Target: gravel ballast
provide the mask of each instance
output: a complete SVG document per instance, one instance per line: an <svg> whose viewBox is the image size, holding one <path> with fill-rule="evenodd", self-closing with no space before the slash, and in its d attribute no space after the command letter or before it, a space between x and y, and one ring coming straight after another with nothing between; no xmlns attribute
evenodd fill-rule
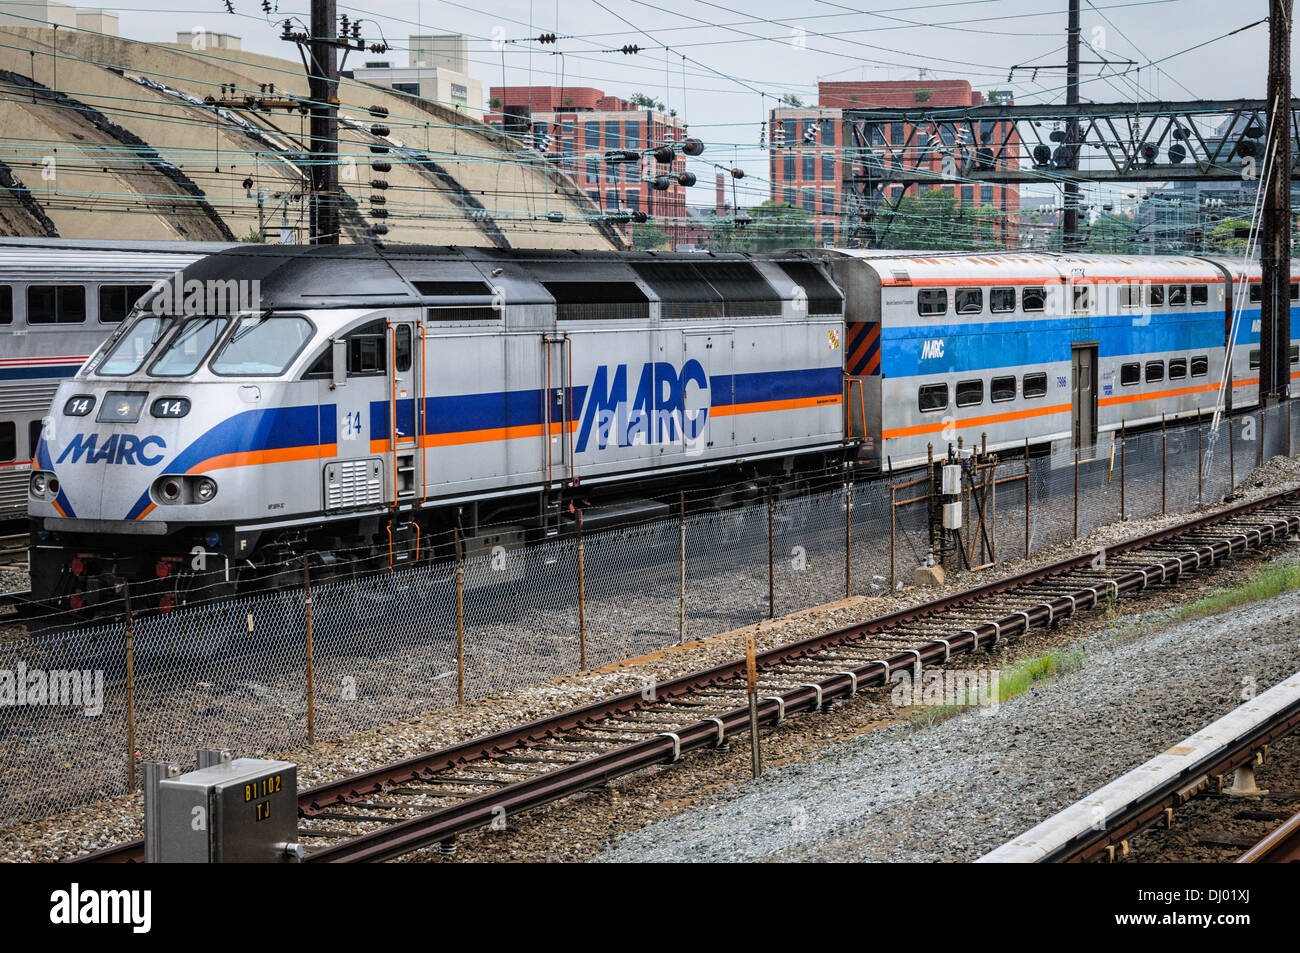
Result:
<svg viewBox="0 0 1300 953"><path fill-rule="evenodd" d="M1214 617L1174 625L1132 641L1117 640L1114 634L1159 621L1139 618L1123 628L1097 633L1084 640L1084 667L1001 704L996 712L972 712L929 727L901 724L833 746L806 763L787 766L691 810L628 835L597 859L607 861L740 861L769 860L902 861L970 861L1024 831L1242 704L1242 690L1262 691L1300 669L1300 593L1293 593ZM971 667L997 661L976 655Z"/></svg>

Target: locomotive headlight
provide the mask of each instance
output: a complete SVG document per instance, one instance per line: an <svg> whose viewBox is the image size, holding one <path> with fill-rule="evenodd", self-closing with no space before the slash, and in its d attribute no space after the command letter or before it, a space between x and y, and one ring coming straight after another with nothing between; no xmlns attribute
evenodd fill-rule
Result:
<svg viewBox="0 0 1300 953"><path fill-rule="evenodd" d="M35 472L30 479L30 490L33 496L40 498L44 496L47 486L47 480L45 474L41 472Z"/></svg>
<svg viewBox="0 0 1300 953"><path fill-rule="evenodd" d="M162 501L168 503L175 503L180 500L182 493L182 488L180 480L176 478L165 478L157 484L158 494Z"/></svg>
<svg viewBox="0 0 1300 953"><path fill-rule="evenodd" d="M197 481L195 488L195 495L197 500L201 503L207 502L215 497L217 490L217 484L212 479L204 477Z"/></svg>

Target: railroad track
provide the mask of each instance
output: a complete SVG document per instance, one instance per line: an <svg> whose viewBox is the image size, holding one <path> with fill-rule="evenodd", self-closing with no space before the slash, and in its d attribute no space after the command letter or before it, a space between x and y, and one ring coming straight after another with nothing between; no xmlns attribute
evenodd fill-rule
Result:
<svg viewBox="0 0 1300 953"><path fill-rule="evenodd" d="M28 555L28 536L24 534L15 534L13 535L0 535L0 565L5 565L17 563L26 563Z"/></svg>
<svg viewBox="0 0 1300 953"><path fill-rule="evenodd" d="M1113 861L1128 857L1133 840L1146 831L1157 838L1174 828L1176 816L1194 799L1211 798L1210 811L1220 817L1248 806L1265 793L1255 786L1255 766L1262 763L1270 747L1300 728L1300 673L1296 673L1219 719L981 858L981 862L1010 862L1055 863ZM1295 815L1252 846L1237 860L1246 862L1300 859L1300 815ZM1154 855L1181 857L1179 849L1162 848L1159 842L1138 848L1139 859ZM1224 847L1233 841L1202 841ZM1205 829L1204 818L1189 829ZM1250 820L1261 820L1266 814L1256 813Z"/></svg>
<svg viewBox="0 0 1300 953"><path fill-rule="evenodd" d="M692 751L725 745L731 736L748 729L744 660L740 659L705 670L486 736L299 792L299 835L308 863L382 861L435 845L447 853L454 850L457 836L642 769L676 761ZM768 650L759 655L759 724L771 727L798 712L823 710L834 700L849 699L865 688L888 685L892 673L943 664L959 653L991 650L1003 641L1106 605L1111 600L1167 583L1300 532L1300 491L1291 490L1237 505L1106 549L1070 558L855 625ZM134 840L78 859L99 862L140 861L144 843Z"/></svg>

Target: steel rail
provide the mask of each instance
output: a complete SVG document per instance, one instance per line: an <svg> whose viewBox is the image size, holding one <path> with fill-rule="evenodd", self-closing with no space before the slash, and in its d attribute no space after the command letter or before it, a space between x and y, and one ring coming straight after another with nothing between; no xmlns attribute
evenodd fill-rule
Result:
<svg viewBox="0 0 1300 953"><path fill-rule="evenodd" d="M1187 571L1211 567L1220 560L1300 531L1300 516L1290 515L1270 520L1116 575L1105 581L1046 599L1026 598L1026 609L965 629L947 640L923 642L912 648L767 697L758 705L759 722L775 722L865 687L884 685L893 671L944 662L955 652L993 647L999 640L1070 616L1156 582L1178 581ZM488 824L502 815L531 809L642 768L679 759L683 753L716 744L748 723L748 709L738 707L712 719L695 722L672 732L625 745L309 853L306 862L373 861L389 859ZM643 711L744 676L742 658L657 684L651 698L635 691L303 790L299 796L299 814L306 819L396 786L476 762L490 762L511 749L523 749L611 717ZM1044 579L1091 567L1099 551L1108 559L1161 544L1278 505L1300 500L1300 490L1272 494L1126 541L986 583L919 605L764 651L757 658L762 668L793 661L914 621L928 619ZM135 840L76 858L85 862L134 861L143 857L143 841Z"/></svg>
<svg viewBox="0 0 1300 953"><path fill-rule="evenodd" d="M1286 863L1300 861L1300 813L1297 813L1262 839L1238 858L1235 863Z"/></svg>

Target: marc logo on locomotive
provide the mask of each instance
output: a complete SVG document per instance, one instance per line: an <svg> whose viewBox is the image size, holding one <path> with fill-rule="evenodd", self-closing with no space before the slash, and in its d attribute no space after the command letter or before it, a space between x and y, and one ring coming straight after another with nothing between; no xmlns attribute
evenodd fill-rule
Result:
<svg viewBox="0 0 1300 953"><path fill-rule="evenodd" d="M586 451L594 430L596 437L595 450L612 446L624 447L685 441L688 451L701 452L705 425L710 408L709 379L700 361L692 359L685 362L680 371L671 363L657 362L644 364L629 402L629 369L627 364L597 366L584 403L575 451Z"/></svg>
<svg viewBox="0 0 1300 953"><path fill-rule="evenodd" d="M154 435L140 437L129 434L112 434L104 442L102 446L98 444L98 434L87 435L78 433L71 438L56 462L60 465L70 458L71 463L76 464L83 461L90 464L103 463L118 465L142 465L148 467L157 466L164 458L164 454L151 452L152 448L165 451L167 445L162 437Z"/></svg>

